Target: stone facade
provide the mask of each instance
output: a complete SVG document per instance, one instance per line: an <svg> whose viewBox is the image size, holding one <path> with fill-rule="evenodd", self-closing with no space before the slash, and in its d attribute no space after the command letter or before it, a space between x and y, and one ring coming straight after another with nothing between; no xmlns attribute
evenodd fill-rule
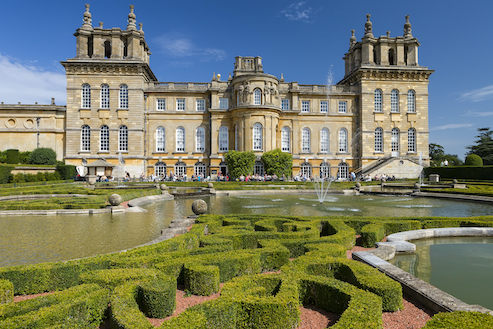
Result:
<svg viewBox="0 0 493 329"><path fill-rule="evenodd" d="M391 166L396 158L407 163L417 163L419 156L428 164L428 83L431 70L418 65L418 41L412 35L408 16L404 28L404 36L397 37L383 36L375 38L372 32L372 24L368 15L363 39L358 43L352 32L349 51L345 55L345 77L335 85L301 85L264 72L262 57L236 57L233 73L227 79L214 74L210 82L162 82L157 80L149 65L150 52L141 23L138 29L132 5L126 29L93 27L88 4L82 24L75 34L77 41L76 56L63 62L67 78L67 99L63 156L68 164L83 165L102 159L117 166L123 157L125 168L132 176L174 174L202 174L213 177L227 172L223 156L230 150L253 151L257 156L256 173L264 173L260 158L263 153L278 148L293 155L293 175L329 175L343 179L352 171L363 173L380 161L379 171L385 172L385 161ZM397 178L416 175L414 168L409 172L395 170Z"/></svg>

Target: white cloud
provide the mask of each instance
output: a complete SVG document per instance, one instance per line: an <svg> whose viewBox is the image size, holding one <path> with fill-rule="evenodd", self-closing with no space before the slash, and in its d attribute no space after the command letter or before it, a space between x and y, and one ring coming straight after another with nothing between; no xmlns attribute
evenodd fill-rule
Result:
<svg viewBox="0 0 493 329"><path fill-rule="evenodd" d="M493 85L490 85L485 87L471 91L472 92L463 93L459 99L460 100L467 100L475 102L485 100L491 98L493 98Z"/></svg>
<svg viewBox="0 0 493 329"><path fill-rule="evenodd" d="M198 60L203 62L216 61L221 61L227 56L224 50L212 48L202 48L198 47L187 37L177 34L166 34L159 37L154 40L162 52L172 57L191 57L198 58Z"/></svg>
<svg viewBox="0 0 493 329"><path fill-rule="evenodd" d="M5 56L0 53L0 101L6 104L16 104L20 102L24 104L33 104L37 102L40 104L50 104L53 96L57 104L66 104L66 78L64 73L47 71L31 64L23 64L18 60Z"/></svg>
<svg viewBox="0 0 493 329"><path fill-rule="evenodd" d="M301 2L293 3L283 10L281 12L287 19L292 20L310 22L310 17L314 12L312 8L310 7L302 8L305 7L306 1L299 1Z"/></svg>
<svg viewBox="0 0 493 329"><path fill-rule="evenodd" d="M462 114L462 116L473 117L486 117L493 116L493 111L487 112L473 111L469 110L464 114Z"/></svg>
<svg viewBox="0 0 493 329"><path fill-rule="evenodd" d="M473 124L469 123L466 123L462 124L450 124L434 127L429 130L435 131L438 130L444 130L455 129L464 128L468 128L473 126Z"/></svg>

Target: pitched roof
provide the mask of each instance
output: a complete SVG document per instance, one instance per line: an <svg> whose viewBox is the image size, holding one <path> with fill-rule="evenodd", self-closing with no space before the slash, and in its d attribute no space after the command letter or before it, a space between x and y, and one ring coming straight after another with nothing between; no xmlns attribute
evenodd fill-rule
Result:
<svg viewBox="0 0 493 329"><path fill-rule="evenodd" d="M85 166L88 167L114 167L116 166L110 163L109 163L102 159L99 159Z"/></svg>

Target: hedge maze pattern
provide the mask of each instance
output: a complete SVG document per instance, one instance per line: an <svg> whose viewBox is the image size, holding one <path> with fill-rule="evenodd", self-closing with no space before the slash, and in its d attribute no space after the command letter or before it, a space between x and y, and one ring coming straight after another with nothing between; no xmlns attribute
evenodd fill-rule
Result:
<svg viewBox="0 0 493 329"><path fill-rule="evenodd" d="M387 234L429 226L440 226L438 219L416 220L348 220L313 217L289 217L245 215L233 216L204 215L200 217L188 233L154 245L141 247L125 252L73 261L14 267L0 269L0 328L98 328L103 318L108 317L114 328L154 328L145 317L163 318L172 314L175 308L177 284L183 284L187 290L196 295L210 295L218 292L220 283L224 283L220 298L194 306L163 323L159 328L296 328L300 321L299 305L314 305L321 309L339 314L340 318L333 328L382 328L382 311L395 311L403 308L401 285L374 269L359 262L346 259L346 250L354 246L356 232L361 233L363 244L371 245ZM12 303L13 294L33 294L48 291L58 292L34 299ZM448 219L447 223L458 226L481 222L483 226L492 222L483 220L469 221Z"/></svg>

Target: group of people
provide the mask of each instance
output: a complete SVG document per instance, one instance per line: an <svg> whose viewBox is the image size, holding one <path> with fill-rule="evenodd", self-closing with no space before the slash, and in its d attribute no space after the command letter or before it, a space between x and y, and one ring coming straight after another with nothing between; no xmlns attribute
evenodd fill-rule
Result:
<svg viewBox="0 0 493 329"><path fill-rule="evenodd" d="M376 173L373 180L378 181L378 180L383 181L395 181L395 179L396 179L394 175L393 176L385 175L387 174L383 174L379 177ZM368 174L362 178L362 181L369 182L367 181L372 181L372 177Z"/></svg>

